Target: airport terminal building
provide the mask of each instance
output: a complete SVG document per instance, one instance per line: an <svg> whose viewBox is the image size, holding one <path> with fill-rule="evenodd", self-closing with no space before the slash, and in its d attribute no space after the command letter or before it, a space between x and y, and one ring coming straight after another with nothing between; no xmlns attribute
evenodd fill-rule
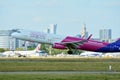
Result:
<svg viewBox="0 0 120 80"><path fill-rule="evenodd" d="M31 42L25 42L27 43L24 47L23 44L24 46L25 41L14 38L13 38L10 36L13 31L11 30L0 30L0 48L8 49L11 50L15 50L17 48L26 48L26 50L28 46L32 46L36 44L37 43L32 43L31 45Z"/></svg>
<svg viewBox="0 0 120 80"><path fill-rule="evenodd" d="M8 49L13 50L11 49L15 49L15 39L14 39L9 35L13 32L10 30L0 30L0 48Z"/></svg>

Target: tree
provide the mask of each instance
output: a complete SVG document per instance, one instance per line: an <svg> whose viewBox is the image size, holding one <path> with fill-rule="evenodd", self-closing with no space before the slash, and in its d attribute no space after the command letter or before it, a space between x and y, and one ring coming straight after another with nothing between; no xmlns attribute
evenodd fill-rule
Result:
<svg viewBox="0 0 120 80"><path fill-rule="evenodd" d="M22 49L24 48L18 48L15 50L20 51L24 50Z"/></svg>
<svg viewBox="0 0 120 80"><path fill-rule="evenodd" d="M52 46L48 44L41 44L41 50L46 50L44 51L50 54L50 55L54 55L62 53L67 54L68 49L63 50L59 49L56 49L52 48ZM72 50L74 54L80 54L84 51L80 50L76 50L74 49Z"/></svg>
<svg viewBox="0 0 120 80"><path fill-rule="evenodd" d="M0 52L4 52L5 50L6 49L0 48Z"/></svg>
<svg viewBox="0 0 120 80"><path fill-rule="evenodd" d="M41 46L40 50L45 50L48 54L49 52L49 45L47 44L41 44Z"/></svg>

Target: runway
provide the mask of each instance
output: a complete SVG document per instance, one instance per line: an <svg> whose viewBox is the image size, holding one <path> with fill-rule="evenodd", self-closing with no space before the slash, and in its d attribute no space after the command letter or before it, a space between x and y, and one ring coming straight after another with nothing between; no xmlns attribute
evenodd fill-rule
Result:
<svg viewBox="0 0 120 80"><path fill-rule="evenodd" d="M0 72L0 74L120 74L120 72L110 71L42 71L36 72L38 71L34 72L36 71L30 72L32 71L28 72Z"/></svg>

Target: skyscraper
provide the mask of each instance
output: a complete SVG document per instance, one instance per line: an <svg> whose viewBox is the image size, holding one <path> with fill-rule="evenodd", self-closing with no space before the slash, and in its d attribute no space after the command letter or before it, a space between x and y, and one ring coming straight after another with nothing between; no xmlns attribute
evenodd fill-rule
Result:
<svg viewBox="0 0 120 80"><path fill-rule="evenodd" d="M56 34L57 28L57 24L51 24L50 27L50 33Z"/></svg>
<svg viewBox="0 0 120 80"><path fill-rule="evenodd" d="M104 41L107 41L111 40L112 34L112 30L110 29L101 29L99 32L100 39Z"/></svg>
<svg viewBox="0 0 120 80"><path fill-rule="evenodd" d="M86 30L86 25L87 24L83 23L81 34L81 37L83 37L87 38L88 36L88 32Z"/></svg>
<svg viewBox="0 0 120 80"><path fill-rule="evenodd" d="M50 28L48 28L43 31L43 32L48 33L50 33Z"/></svg>

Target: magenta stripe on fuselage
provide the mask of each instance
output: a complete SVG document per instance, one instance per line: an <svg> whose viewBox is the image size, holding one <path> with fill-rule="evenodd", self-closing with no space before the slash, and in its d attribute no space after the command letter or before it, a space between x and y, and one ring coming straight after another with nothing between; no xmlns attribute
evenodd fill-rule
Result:
<svg viewBox="0 0 120 80"><path fill-rule="evenodd" d="M91 51L95 51L99 49L108 45L109 43L104 42L100 42L91 40L87 40L89 41L85 42L81 45L77 47L79 49ZM86 40L82 38L71 37L69 36L65 38L62 42L72 42L70 43L75 42L77 42L78 43L82 41L82 40Z"/></svg>

